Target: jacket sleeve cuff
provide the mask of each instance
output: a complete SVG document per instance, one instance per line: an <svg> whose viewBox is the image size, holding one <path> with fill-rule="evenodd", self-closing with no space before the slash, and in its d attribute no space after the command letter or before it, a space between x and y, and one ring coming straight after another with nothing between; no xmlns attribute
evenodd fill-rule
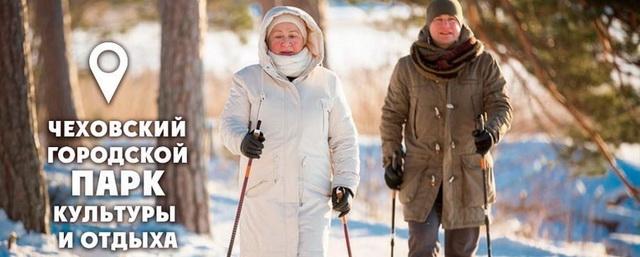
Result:
<svg viewBox="0 0 640 257"><path fill-rule="evenodd" d="M499 132L491 128L487 128L487 130L490 134L493 140L493 142L491 142L495 145L499 143L500 137Z"/></svg>
<svg viewBox="0 0 640 257"><path fill-rule="evenodd" d="M389 157L393 155L397 150L402 149L402 145L400 143L396 143L388 142L387 143L383 143L383 157Z"/></svg>
<svg viewBox="0 0 640 257"><path fill-rule="evenodd" d="M351 192L353 197L357 196L357 192L359 177L357 179L353 179L349 180L346 179L334 178L334 180L331 188L342 187L348 188Z"/></svg>

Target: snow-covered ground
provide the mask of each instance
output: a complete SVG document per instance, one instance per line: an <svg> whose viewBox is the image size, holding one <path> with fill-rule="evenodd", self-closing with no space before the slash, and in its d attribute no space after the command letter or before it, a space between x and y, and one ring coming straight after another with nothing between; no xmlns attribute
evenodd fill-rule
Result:
<svg viewBox="0 0 640 257"><path fill-rule="evenodd" d="M625 194L619 182L610 172L601 177L569 177L548 142L533 139L523 141L505 142L497 149L496 178L499 199L494 211L492 230L493 256L606 256L606 249L613 250L622 256L640 256L640 206L626 198L612 204L612 199L618 199ZM78 224L52 223L52 231L98 232L103 231L176 231L180 248L176 251L166 250L132 250L125 252L114 252L99 249L85 250L78 247L72 250L59 250L54 236L27 233L20 223L9 221L4 212L0 210L0 256L144 256L225 256L238 197L236 178L236 161L222 158L213 158L209 164L210 215L212 223L212 235L200 236L189 232L179 225L148 223L118 224ZM354 256L388 256L390 249L390 196L387 188L374 186L383 184L379 160L379 140L372 138L363 138L361 146L362 172L362 186L353 212L350 216L349 229ZM51 192L58 197L57 204L78 202L77 198L59 196L69 193L70 167L46 165L46 170ZM341 224L334 218L330 238L330 256L346 256L346 249ZM406 256L408 234L406 223L401 220L401 211L398 207L397 232L395 256ZM565 242L566 226L565 220L544 219L537 225L535 217L549 217L548 212L570 213L573 218L571 232L573 242ZM92 198L82 200L94 204L149 203L150 199L135 196L128 198ZM621 166L635 185L640 184L640 167L621 162ZM613 231L608 231L592 222L595 218L619 224ZM7 251L7 238L12 231L18 234L17 247ZM540 228L533 238L525 238L523 232L535 224ZM533 212L520 212L507 208L515 206L538 206ZM486 255L485 238L481 237L479 255ZM382 210L388 215L381 215L371 210L370 205ZM237 257L238 245L234 249Z"/></svg>

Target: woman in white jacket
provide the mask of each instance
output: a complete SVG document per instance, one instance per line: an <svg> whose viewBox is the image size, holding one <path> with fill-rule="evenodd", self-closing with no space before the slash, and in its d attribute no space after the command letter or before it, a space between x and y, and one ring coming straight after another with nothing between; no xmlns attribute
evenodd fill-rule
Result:
<svg viewBox="0 0 640 257"><path fill-rule="evenodd" d="M355 195L359 180L359 155L356 129L339 80L335 73L321 66L324 55L322 31L309 14L295 7L280 6L272 9L265 15L260 28L259 57L260 63L246 67L235 74L229 97L222 112L221 133L225 145L233 154L241 154L239 179L243 179L243 174L249 158L254 158L247 188L245 201L240 221L240 251L242 257L298 257L327 257L328 233L332 208L344 215L349 212L351 199ZM252 135L258 120L262 121L260 129L262 133L259 138Z"/></svg>

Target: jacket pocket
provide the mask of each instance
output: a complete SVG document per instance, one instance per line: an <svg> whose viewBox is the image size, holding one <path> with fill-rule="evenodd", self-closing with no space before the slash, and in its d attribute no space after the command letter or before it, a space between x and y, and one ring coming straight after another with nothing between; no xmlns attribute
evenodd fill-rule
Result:
<svg viewBox="0 0 640 257"><path fill-rule="evenodd" d="M399 197L400 202L404 204L411 202L415 199L418 192L418 190L423 183L422 182L424 175L428 168L427 161L418 159L410 158L406 158L404 168L403 181L400 188Z"/></svg>
<svg viewBox="0 0 640 257"><path fill-rule="evenodd" d="M423 143L426 143L433 140L437 135L439 127L442 125L441 111L443 112L446 110L439 109L437 105L437 101L434 97L434 91L425 86L425 87L418 90L419 95L411 97L409 120L407 124L410 125L410 129L413 133L413 138Z"/></svg>
<svg viewBox="0 0 640 257"><path fill-rule="evenodd" d="M474 117L482 113L483 111L483 106L484 106L482 93L476 93L471 96L471 99Z"/></svg>
<svg viewBox="0 0 640 257"><path fill-rule="evenodd" d="M332 108L332 103L331 99L327 98L322 98L324 99L320 99L322 110L322 131L323 135L328 135L329 121L329 115Z"/></svg>
<svg viewBox="0 0 640 257"><path fill-rule="evenodd" d="M305 156L302 161L302 177L304 188L305 188L311 191L316 192L325 196L330 196L331 192L331 172L328 158L317 156ZM300 188L301 192L302 193L304 189ZM302 200L302 194L301 197Z"/></svg>
<svg viewBox="0 0 640 257"><path fill-rule="evenodd" d="M252 197L257 196L262 194L268 190L273 187L276 182L275 177L274 160L268 159L270 160L262 159L267 156L264 156L260 159L253 159L252 164L251 171L247 182L246 197ZM248 158L241 158L241 163L240 167L242 168L240 176L240 186L242 186L246 170L246 167L248 163Z"/></svg>
<svg viewBox="0 0 640 257"><path fill-rule="evenodd" d="M418 108L418 104L419 102L417 97L411 97L409 103L409 111L408 115L407 126L409 126L409 130L412 132L413 136L414 139L418 139L417 122Z"/></svg>
<svg viewBox="0 0 640 257"><path fill-rule="evenodd" d="M495 202L495 183L493 177L493 162L489 154L484 157L487 159L487 179L485 184L484 172L481 170L480 161L482 157L478 154L469 154L461 156L462 162L462 176L463 180L462 195L463 205L466 207L480 207L484 205L485 189L486 189L486 194L488 198L488 203L492 203Z"/></svg>

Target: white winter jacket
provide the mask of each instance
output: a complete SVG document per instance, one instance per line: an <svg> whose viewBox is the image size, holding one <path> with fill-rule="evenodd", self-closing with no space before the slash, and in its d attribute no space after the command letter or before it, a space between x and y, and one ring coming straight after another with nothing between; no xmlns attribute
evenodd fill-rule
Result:
<svg viewBox="0 0 640 257"><path fill-rule="evenodd" d="M263 216L252 213L243 214L241 226L249 224L283 224L287 210L278 211L281 206L302 206L305 199L314 199L315 204L328 206L327 202L332 188L338 186L348 187L355 195L359 181L359 154L356 129L344 95L341 83L336 74L320 65L324 56L323 37L319 27L308 14L292 7L276 7L266 14L260 29L259 58L261 64L251 65L237 72L233 78L233 84L221 118L221 136L225 145L232 153L241 155L239 171L239 181L242 182L248 159L241 154L240 147L242 140L249 130L255 128L258 120L262 121L261 129L266 139L261 159L254 159L246 193L246 204L249 210L252 199L260 199L260 206L271 206L275 209L262 210ZM309 45L316 48L318 54L302 74L291 82L283 75L277 71L273 62L267 53L266 30L273 18L284 13L288 13L301 17L307 24ZM241 249L243 257L250 251L261 251L258 256L272 256L264 252L264 245L271 245L276 248L285 242L278 242L278 235L262 235L270 238L258 237L252 240L266 240L255 244L254 249ZM294 233L295 240L291 243L298 242L298 229L289 229L288 233ZM261 233L259 228L250 233ZM279 203L271 205L264 205L264 203ZM311 198L306 194L316 195ZM317 202L318 197L324 198ZM241 233L248 231L241 229Z"/></svg>

